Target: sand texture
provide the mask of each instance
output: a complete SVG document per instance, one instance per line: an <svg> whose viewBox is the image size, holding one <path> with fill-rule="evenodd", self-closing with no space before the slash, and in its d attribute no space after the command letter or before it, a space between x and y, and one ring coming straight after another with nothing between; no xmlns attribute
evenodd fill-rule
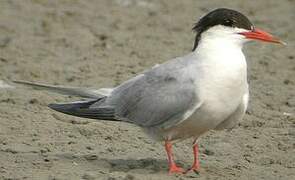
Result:
<svg viewBox="0 0 295 180"><path fill-rule="evenodd" d="M83 179L122 180L175 179L226 180L230 179L245 180L295 180L295 175L295 11L295 0L264 0L250 1L212 0L208 1L186 0L30 0L0 0L0 179L9 180L23 179L68 180ZM12 84L10 80L17 80L99 88L115 86L154 65L190 52L195 38L191 28L201 15L217 7L228 7L241 11L248 16L257 27L268 31L287 42L288 46L254 42L247 45L244 49L248 62L249 79L251 99L247 113L242 122L230 132L209 132L200 139L200 157L202 169L199 175L192 173L185 175L167 175L166 155L162 144L150 140L138 127L128 124L75 118L50 110L46 104L57 102L67 102L78 99L42 91L37 91ZM176 143L174 149L178 163L187 168L192 164L192 140Z"/></svg>

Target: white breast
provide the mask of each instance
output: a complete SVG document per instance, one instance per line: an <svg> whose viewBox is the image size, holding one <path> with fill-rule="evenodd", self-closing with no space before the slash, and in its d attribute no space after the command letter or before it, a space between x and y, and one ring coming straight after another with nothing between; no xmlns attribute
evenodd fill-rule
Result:
<svg viewBox="0 0 295 180"><path fill-rule="evenodd" d="M242 45L240 41L236 41L230 36L226 36L222 37L218 36L214 33L209 32L206 36L201 42L196 51L197 67L198 75L201 77L197 77L197 92L200 97L201 98L208 102L208 104L217 110L219 109L223 109L225 104L229 110L236 107L240 102L247 89L247 66L246 62L245 57L242 51Z"/></svg>

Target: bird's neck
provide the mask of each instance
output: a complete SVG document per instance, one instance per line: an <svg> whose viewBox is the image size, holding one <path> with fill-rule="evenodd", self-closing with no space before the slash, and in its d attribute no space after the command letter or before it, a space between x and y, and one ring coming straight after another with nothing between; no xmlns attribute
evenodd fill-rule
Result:
<svg viewBox="0 0 295 180"><path fill-rule="evenodd" d="M242 51L242 46L238 43L234 43L230 40L224 39L212 39L201 41L196 49L193 53L195 57L195 62L197 69L202 69L202 78L200 81L202 84L204 91L203 93L206 94L209 92L223 92L235 92L243 94L245 89L247 89L247 66L245 57ZM236 94L236 97L240 97L241 94ZM217 93L217 97L221 96ZM235 96L235 94L231 94L229 95ZM214 97L214 94L211 95Z"/></svg>
<svg viewBox="0 0 295 180"><path fill-rule="evenodd" d="M242 77L242 79L246 79L247 73L247 66L246 62L245 57L242 51L242 44L238 42L231 39L221 38L205 38L200 41L198 46L194 52L193 52L197 58L198 62L197 64L203 67L204 71L208 73L214 72L214 74L210 74L218 79L222 78L226 79L229 75L229 78L236 77Z"/></svg>

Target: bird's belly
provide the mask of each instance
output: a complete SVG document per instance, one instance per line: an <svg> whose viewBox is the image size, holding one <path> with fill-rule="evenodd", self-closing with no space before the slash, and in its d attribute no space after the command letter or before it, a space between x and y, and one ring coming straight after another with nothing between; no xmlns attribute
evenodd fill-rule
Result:
<svg viewBox="0 0 295 180"><path fill-rule="evenodd" d="M212 129L213 129L231 114L234 110L234 108L228 107L216 107L216 105L213 106L209 104L204 104L204 105L189 117L187 119L176 125L167 129L157 129L153 128L149 129L146 129L147 134L152 135L150 136L154 138L152 139L161 140L180 140L189 138L193 137L196 138L208 131Z"/></svg>
<svg viewBox="0 0 295 180"><path fill-rule="evenodd" d="M241 102L244 93L241 92L233 96L225 95L226 97L223 96L223 98L218 100L215 98L209 98L203 103L199 109L198 109L190 116L185 120L182 121L178 124L165 130L161 129L156 130L154 129L147 134L152 134L152 136L159 140L169 140L184 139L193 137L196 138L208 131L215 128L218 125L233 113L237 108Z"/></svg>
<svg viewBox="0 0 295 180"><path fill-rule="evenodd" d="M185 120L181 123L176 126L171 128L168 132L169 136L168 137L172 139L182 139L192 137L198 137L204 133L212 129L213 129L225 119L234 111L233 108L214 108L209 106L211 105L203 105L199 110L192 114L189 118Z"/></svg>

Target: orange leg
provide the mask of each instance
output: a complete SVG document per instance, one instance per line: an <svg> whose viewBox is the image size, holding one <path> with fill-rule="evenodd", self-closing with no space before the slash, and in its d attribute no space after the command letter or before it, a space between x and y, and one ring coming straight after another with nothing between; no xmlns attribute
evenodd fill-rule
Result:
<svg viewBox="0 0 295 180"><path fill-rule="evenodd" d="M182 168L178 167L174 161L172 151L172 145L169 141L165 141L165 149L167 153L169 166L169 174L178 173L183 173L185 172Z"/></svg>
<svg viewBox="0 0 295 180"><path fill-rule="evenodd" d="M185 172L186 173L190 171L195 171L193 172L199 173L200 165L198 157L199 152L198 149L198 145L196 142L193 146L194 161L192 167Z"/></svg>

